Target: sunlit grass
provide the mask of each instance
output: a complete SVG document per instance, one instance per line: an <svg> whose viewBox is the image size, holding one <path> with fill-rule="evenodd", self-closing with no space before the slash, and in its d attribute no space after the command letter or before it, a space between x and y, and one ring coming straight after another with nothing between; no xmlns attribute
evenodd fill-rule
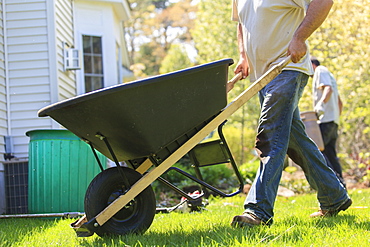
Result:
<svg viewBox="0 0 370 247"><path fill-rule="evenodd" d="M370 189L365 190L349 191L354 202L353 207L333 218L311 219L308 215L318 209L315 195L303 195L292 198L285 198L279 197L276 202L274 224L270 227L258 227L246 229L235 229L230 227L231 218L235 215L241 213L244 196L237 196L229 198L211 200L205 211L198 213L180 213L174 212L167 214L157 214L152 225L144 235L129 235L110 238L101 238L96 235L86 238L77 238L74 232L68 225L74 220L68 219L6 219L0 220L0 246L130 246L134 247L147 246L211 246L215 247L222 246L322 246L370 246Z"/></svg>

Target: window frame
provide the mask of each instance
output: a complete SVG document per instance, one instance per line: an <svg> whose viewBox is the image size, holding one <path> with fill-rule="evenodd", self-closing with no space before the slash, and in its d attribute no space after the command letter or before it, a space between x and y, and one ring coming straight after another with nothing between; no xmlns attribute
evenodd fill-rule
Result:
<svg viewBox="0 0 370 247"><path fill-rule="evenodd" d="M101 35L83 34L81 35L82 45L83 67L83 89L85 93L103 88L104 88L105 84L104 79L105 79L104 68L104 51L103 38ZM98 48L99 52L94 51L94 38L99 38L100 43L100 47ZM89 38L90 47L91 51L86 53L85 41L85 37ZM100 65L98 69L100 73L96 73L96 67L95 59L100 57ZM100 84L98 87L94 87L92 80L94 79L100 79ZM88 65L85 59L90 57L90 64ZM88 77L92 81L86 82ZM85 72L89 68L91 72Z"/></svg>

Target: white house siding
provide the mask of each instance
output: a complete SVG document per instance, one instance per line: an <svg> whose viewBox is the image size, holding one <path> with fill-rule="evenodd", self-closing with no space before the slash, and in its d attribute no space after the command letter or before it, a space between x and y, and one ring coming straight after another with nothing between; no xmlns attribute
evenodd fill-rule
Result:
<svg viewBox="0 0 370 247"><path fill-rule="evenodd" d="M82 35L96 35L102 37L103 47L103 61L105 81L105 87L119 83L118 75L119 67L117 63L122 60L116 52L118 45L124 52L123 31L121 20L127 18L129 14L129 8L126 0L19 0L1 0L3 19L0 31L0 161L4 152L4 136L12 136L12 153L18 158L27 158L29 138L25 135L27 131L37 129L51 129L60 128L59 124L49 118L39 118L37 114L38 110L52 103L84 93L84 86L83 69L75 71L64 71L63 47L63 43L82 50Z"/></svg>
<svg viewBox="0 0 370 247"><path fill-rule="evenodd" d="M5 66L4 33L3 18L2 3L0 3L0 214L4 213L6 209L6 204L4 199L5 197L5 185L4 170L4 166L2 162L4 158L3 154L5 153L4 136L7 135L6 106L6 90L5 85L6 81L5 72Z"/></svg>
<svg viewBox="0 0 370 247"><path fill-rule="evenodd" d="M8 95L10 114L8 114L9 127L8 134L12 136L13 144L13 152L17 158L28 157L28 137L24 134L30 129L49 127L51 120L37 118L37 112L46 102L50 102L50 89L49 48L47 0L13 0L11 1L5 1L4 13L6 13L6 32L7 56L5 59L7 62L7 74L9 86L9 95Z"/></svg>
<svg viewBox="0 0 370 247"><path fill-rule="evenodd" d="M70 98L76 95L76 76L74 70L70 70L64 71L64 61L63 48L67 49L68 48L74 47L74 41L73 18L73 5L71 0L59 0L55 2L56 32L57 59L58 81L58 101Z"/></svg>
<svg viewBox="0 0 370 247"><path fill-rule="evenodd" d="M4 160L4 156L3 155L5 152L4 138L3 137L7 135L7 122L6 99L6 84L5 61L4 38L3 14L2 7L2 2L0 5L0 161ZM2 170L2 165L0 165L0 173Z"/></svg>

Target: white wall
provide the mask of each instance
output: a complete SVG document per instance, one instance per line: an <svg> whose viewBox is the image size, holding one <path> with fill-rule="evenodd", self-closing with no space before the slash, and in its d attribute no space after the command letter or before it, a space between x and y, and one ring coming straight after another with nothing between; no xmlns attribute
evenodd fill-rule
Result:
<svg viewBox="0 0 370 247"><path fill-rule="evenodd" d="M56 35L57 59L58 83L58 101L60 101L75 96L77 91L76 88L76 74L74 70L70 70L64 71L64 57L63 50L70 48L75 46L74 41L73 18L73 4L71 0L59 0L55 3Z"/></svg>
<svg viewBox="0 0 370 247"><path fill-rule="evenodd" d="M9 93L8 97L10 110L8 117L10 123L8 133L13 137L14 153L19 157L27 157L28 151L28 137L24 134L29 130L50 125L50 120L41 119L37 117L37 110L41 108L46 102L50 102L50 65L49 56L50 50L48 39L47 0L14 0L12 1L6 1L4 12L6 12L6 29L7 57L4 59L7 61L8 73Z"/></svg>
<svg viewBox="0 0 370 247"><path fill-rule="evenodd" d="M3 156L4 152L4 136L7 135L6 126L7 128L6 113L6 103L5 76L4 45L4 39L3 18L2 3L0 3L0 161L3 161L4 160ZM1 214L5 213L6 208L5 197L5 186L4 169L4 165L0 162L0 215Z"/></svg>
<svg viewBox="0 0 370 247"><path fill-rule="evenodd" d="M117 44L123 47L123 29L121 21L123 15L127 18L123 6L127 6L127 1L115 0L11 0L0 3L6 16L6 20L0 20L0 153L0 162L4 151L4 136L11 136L13 145L12 150L17 158L28 158L28 145L29 139L26 135L27 130L60 128L59 124L49 118L39 118L37 114L38 110L50 104L84 93L83 67L80 71L64 71L63 43L82 50L82 34L102 36L103 48L103 59L105 86L113 85L118 83L118 72L116 49ZM10 109L7 113L6 109Z"/></svg>
<svg viewBox="0 0 370 247"><path fill-rule="evenodd" d="M3 14L2 7L2 3L0 3L0 161L4 160L3 155L5 152L4 142L4 138L7 134L7 110L6 112L7 107L6 102L6 72L5 63L4 30Z"/></svg>

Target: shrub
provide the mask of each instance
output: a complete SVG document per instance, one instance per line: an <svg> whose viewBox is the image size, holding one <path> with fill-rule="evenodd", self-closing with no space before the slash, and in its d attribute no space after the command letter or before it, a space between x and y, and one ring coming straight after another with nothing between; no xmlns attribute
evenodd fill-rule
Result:
<svg viewBox="0 0 370 247"><path fill-rule="evenodd" d="M259 159L255 159L253 160L252 160L243 164L244 165L239 166L239 171L244 179L246 183L251 184L253 181L255 177L260 164Z"/></svg>

